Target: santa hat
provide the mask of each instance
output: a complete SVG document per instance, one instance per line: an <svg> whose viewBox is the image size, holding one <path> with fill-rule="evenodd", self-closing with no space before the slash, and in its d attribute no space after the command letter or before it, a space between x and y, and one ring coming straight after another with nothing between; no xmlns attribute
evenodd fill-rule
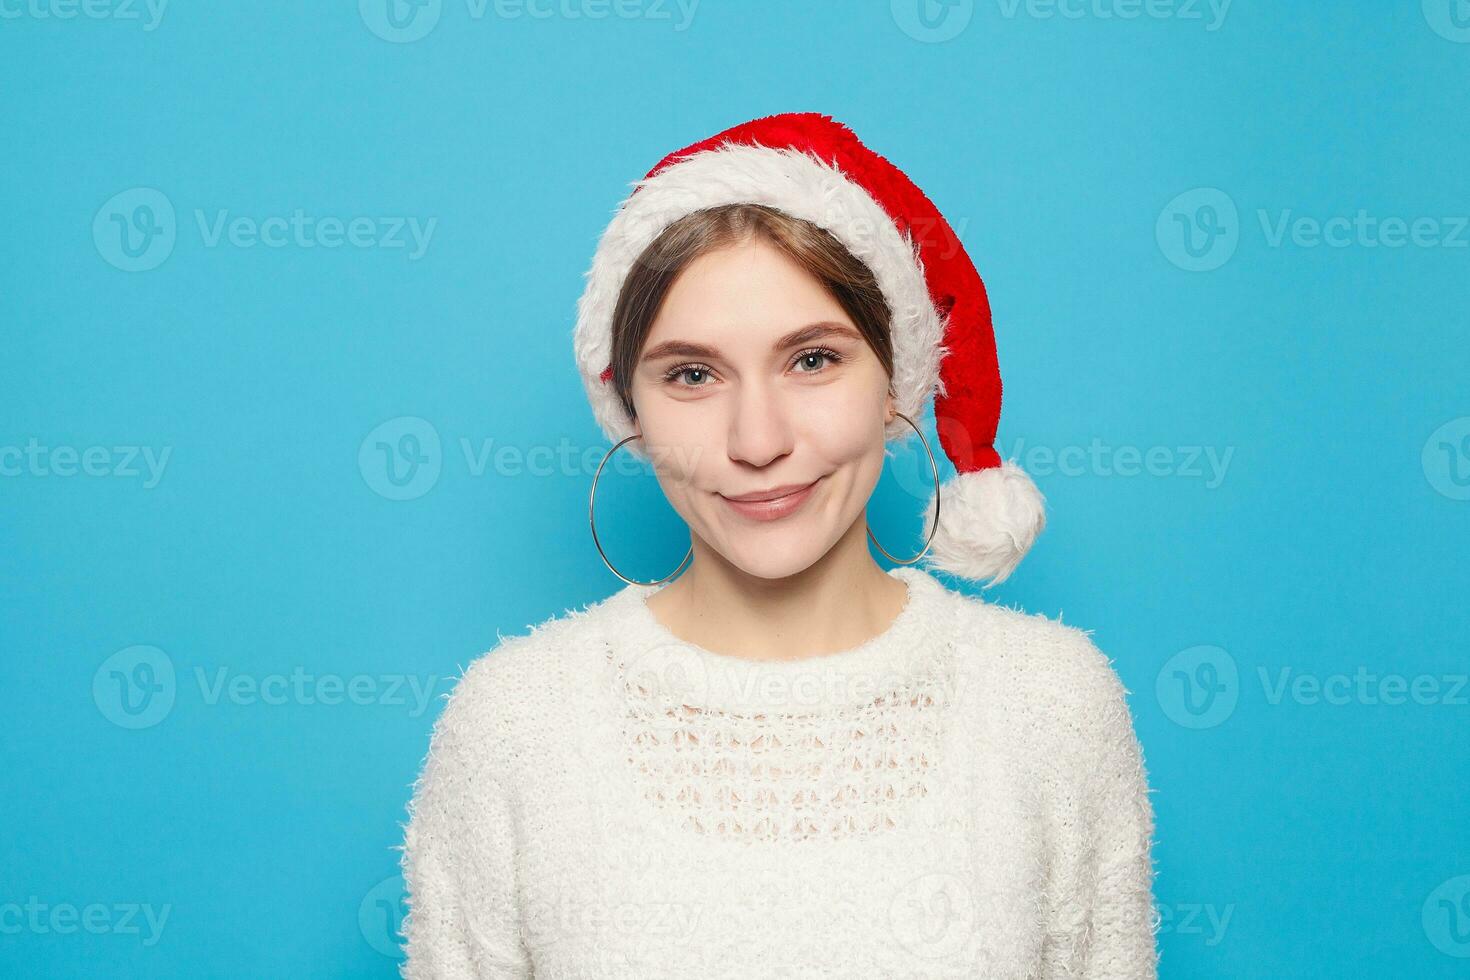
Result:
<svg viewBox="0 0 1470 980"><path fill-rule="evenodd" d="M786 113L745 122L667 155L634 188L600 238L579 304L574 343L579 370L599 425L614 444L636 431L613 387L611 362L613 313L626 275L647 246L671 223L697 210L737 203L762 204L825 228L872 271L890 309L894 362L892 382L897 410L918 421L926 398L933 394L938 439L957 473L940 487L939 524L926 560L934 567L967 579L1002 581L1012 572L1045 524L1044 499L1031 479L1014 461L1002 461L994 446L1003 393L989 306L982 280L951 226L921 190L892 163L863 145L848 127L820 113ZM913 434L904 419L894 418L884 433L890 439ZM922 513L925 536L932 524L936 502L931 496Z"/></svg>

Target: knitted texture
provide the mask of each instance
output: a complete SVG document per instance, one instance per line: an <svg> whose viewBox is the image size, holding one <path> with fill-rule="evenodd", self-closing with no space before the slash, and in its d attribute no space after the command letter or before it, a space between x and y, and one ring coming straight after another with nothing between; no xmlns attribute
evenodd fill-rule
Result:
<svg viewBox="0 0 1470 980"><path fill-rule="evenodd" d="M404 826L402 867L408 893L403 978L584 978L1153 978L1158 975L1151 842L1154 825L1144 760L1117 672L1084 631L953 591L923 570L901 566L888 573L909 586L906 606L883 634L842 653L772 663L719 654L680 640L658 622L645 602L660 587L634 586L501 641L467 668L437 720Z"/></svg>

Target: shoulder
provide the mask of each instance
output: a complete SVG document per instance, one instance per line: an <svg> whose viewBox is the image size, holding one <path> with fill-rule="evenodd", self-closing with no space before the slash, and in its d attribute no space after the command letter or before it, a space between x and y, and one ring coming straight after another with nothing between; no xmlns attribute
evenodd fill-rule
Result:
<svg viewBox="0 0 1470 980"><path fill-rule="evenodd" d="M598 652L613 608L610 597L542 619L508 635L496 630L496 642L470 659L443 699L444 704L435 726L435 737L445 737L467 746L477 759L503 760L523 755L515 749L534 739L534 731L549 724L552 715L567 704L571 686L586 682L596 672Z"/></svg>
<svg viewBox="0 0 1470 980"><path fill-rule="evenodd" d="M986 700L985 709L1002 713L1011 725L1024 730L1037 744L1082 749L1089 743L1133 734L1127 700L1129 693L1109 656L1094 641L1092 632L1041 614L1004 606L977 596L962 595L963 603L960 659L971 687Z"/></svg>

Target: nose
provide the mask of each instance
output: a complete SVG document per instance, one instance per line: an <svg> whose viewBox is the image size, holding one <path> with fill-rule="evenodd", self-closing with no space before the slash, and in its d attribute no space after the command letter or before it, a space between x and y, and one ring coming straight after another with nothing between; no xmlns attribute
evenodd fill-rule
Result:
<svg viewBox="0 0 1470 980"><path fill-rule="evenodd" d="M731 460L762 468L792 451L794 432L787 408L776 395L763 387L750 387L741 392L733 399L727 439L727 453Z"/></svg>

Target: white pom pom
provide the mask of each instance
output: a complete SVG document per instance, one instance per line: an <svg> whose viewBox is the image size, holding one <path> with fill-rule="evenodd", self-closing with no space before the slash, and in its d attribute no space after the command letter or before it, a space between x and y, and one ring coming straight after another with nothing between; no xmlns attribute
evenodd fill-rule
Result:
<svg viewBox="0 0 1470 980"><path fill-rule="evenodd" d="M938 528L925 561L934 567L966 579L987 580L987 588L1003 581L1011 574L1045 526L1045 499L1028 474L1011 460L998 466L957 475L943 484ZM923 523L926 533L933 520L935 500L932 496L924 508Z"/></svg>

